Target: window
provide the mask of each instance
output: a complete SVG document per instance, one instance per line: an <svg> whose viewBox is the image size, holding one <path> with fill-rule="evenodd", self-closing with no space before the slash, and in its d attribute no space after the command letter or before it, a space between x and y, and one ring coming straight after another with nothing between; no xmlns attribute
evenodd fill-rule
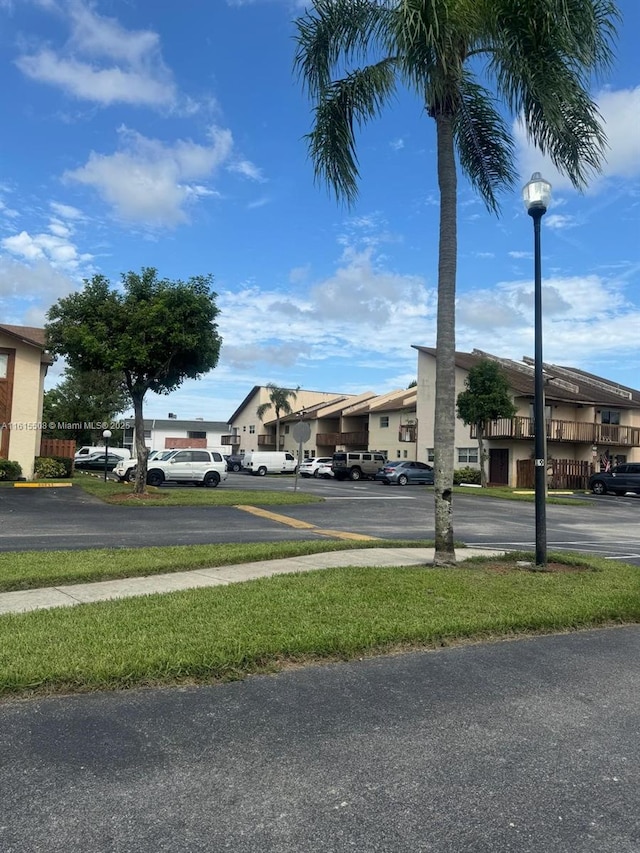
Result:
<svg viewBox="0 0 640 853"><path fill-rule="evenodd" d="M620 425L620 410L609 410L603 409L601 412L601 423L604 424L616 425Z"/></svg>
<svg viewBox="0 0 640 853"><path fill-rule="evenodd" d="M210 458L208 452L203 450L197 451L199 450L195 450L191 452L191 461L196 462L209 462Z"/></svg>
<svg viewBox="0 0 640 853"><path fill-rule="evenodd" d="M188 431L186 436L190 439L206 439L208 434L204 431Z"/></svg>
<svg viewBox="0 0 640 853"><path fill-rule="evenodd" d="M8 374L8 354L0 354L0 379L6 379Z"/></svg>
<svg viewBox="0 0 640 853"><path fill-rule="evenodd" d="M255 425L250 425L249 428L249 433L251 434L255 434Z"/></svg>
<svg viewBox="0 0 640 853"><path fill-rule="evenodd" d="M408 452L405 448L403 451L403 456L406 460L408 457Z"/></svg>
<svg viewBox="0 0 640 853"><path fill-rule="evenodd" d="M288 436L290 429L290 424L289 426L288 424L284 426L284 431Z"/></svg>
<svg viewBox="0 0 640 853"><path fill-rule="evenodd" d="M428 462L434 462L435 458L434 453L434 448L428 448L427 451L427 458Z"/></svg>
<svg viewBox="0 0 640 853"><path fill-rule="evenodd" d="M401 457L401 451L399 450L397 450L397 458L400 459Z"/></svg>
<svg viewBox="0 0 640 853"><path fill-rule="evenodd" d="M380 416L380 428L388 428L389 426L389 416Z"/></svg>
<svg viewBox="0 0 640 853"><path fill-rule="evenodd" d="M144 430L143 436L145 440L150 440L151 438L151 430Z"/></svg>
<svg viewBox="0 0 640 853"><path fill-rule="evenodd" d="M470 448L458 448L458 463L478 463L478 447L472 447Z"/></svg>
<svg viewBox="0 0 640 853"><path fill-rule="evenodd" d="M245 431L246 433L246 425L243 425L242 429L244 433Z"/></svg>

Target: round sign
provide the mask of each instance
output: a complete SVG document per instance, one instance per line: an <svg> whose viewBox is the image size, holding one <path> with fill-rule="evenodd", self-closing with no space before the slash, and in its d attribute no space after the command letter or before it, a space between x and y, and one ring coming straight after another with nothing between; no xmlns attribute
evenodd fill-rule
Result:
<svg viewBox="0 0 640 853"><path fill-rule="evenodd" d="M295 423L292 429L292 433L294 440L298 443L304 443L309 440L311 433L311 427L309 423L305 421L300 421Z"/></svg>

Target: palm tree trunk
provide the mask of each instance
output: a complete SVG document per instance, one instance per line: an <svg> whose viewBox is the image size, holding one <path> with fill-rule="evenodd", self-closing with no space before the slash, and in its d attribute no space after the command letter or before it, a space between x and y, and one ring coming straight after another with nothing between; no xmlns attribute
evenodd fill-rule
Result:
<svg viewBox="0 0 640 853"><path fill-rule="evenodd" d="M436 344L436 380L434 425L435 477L435 548L434 565L454 565L456 560L454 548L452 502L455 431L455 301L457 258L457 179L452 119L447 115L436 113L435 117L437 133L437 166L440 201L437 331Z"/></svg>

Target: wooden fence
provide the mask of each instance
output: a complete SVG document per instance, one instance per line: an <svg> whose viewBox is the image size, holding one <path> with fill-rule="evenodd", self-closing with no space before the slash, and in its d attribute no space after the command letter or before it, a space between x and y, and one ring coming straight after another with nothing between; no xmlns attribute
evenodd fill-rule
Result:
<svg viewBox="0 0 640 853"><path fill-rule="evenodd" d="M60 457L73 458L75 454L76 446L75 440L54 439L48 438L42 438L40 448L40 456L45 457L59 456Z"/></svg>
<svg viewBox="0 0 640 853"><path fill-rule="evenodd" d="M590 462L574 460L553 459L548 461L547 468L553 470L548 479L548 488L556 489L587 490L589 477L594 473L594 466ZM517 488L534 488L535 480L534 459L517 460Z"/></svg>

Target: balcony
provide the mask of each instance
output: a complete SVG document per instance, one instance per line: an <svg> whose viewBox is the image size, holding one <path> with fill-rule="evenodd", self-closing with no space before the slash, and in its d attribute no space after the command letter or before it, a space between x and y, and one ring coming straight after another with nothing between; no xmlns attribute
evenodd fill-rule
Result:
<svg viewBox="0 0 640 853"><path fill-rule="evenodd" d="M416 442L417 438L417 425L402 425L399 427L398 440L400 442Z"/></svg>
<svg viewBox="0 0 640 853"><path fill-rule="evenodd" d="M276 448L276 438L275 434L259 434L257 437L258 443L258 447L275 450ZM281 434L280 437L280 449L284 448L285 436Z"/></svg>
<svg viewBox="0 0 640 853"><path fill-rule="evenodd" d="M355 449L368 449L368 431L362 431L359 432L318 433L316 437L316 446L331 446L342 445L351 447Z"/></svg>
<svg viewBox="0 0 640 853"><path fill-rule="evenodd" d="M221 436L221 446L232 446L240 444L240 434L233 434L231 435L225 435Z"/></svg>
<svg viewBox="0 0 640 853"><path fill-rule="evenodd" d="M549 441L579 443L595 445L617 445L640 446L640 427L587 423L551 419L546 421L546 436ZM535 434L533 418L517 417L510 419L505 418L485 423L485 438L496 439L533 440ZM477 438L477 429L471 426L471 438Z"/></svg>

